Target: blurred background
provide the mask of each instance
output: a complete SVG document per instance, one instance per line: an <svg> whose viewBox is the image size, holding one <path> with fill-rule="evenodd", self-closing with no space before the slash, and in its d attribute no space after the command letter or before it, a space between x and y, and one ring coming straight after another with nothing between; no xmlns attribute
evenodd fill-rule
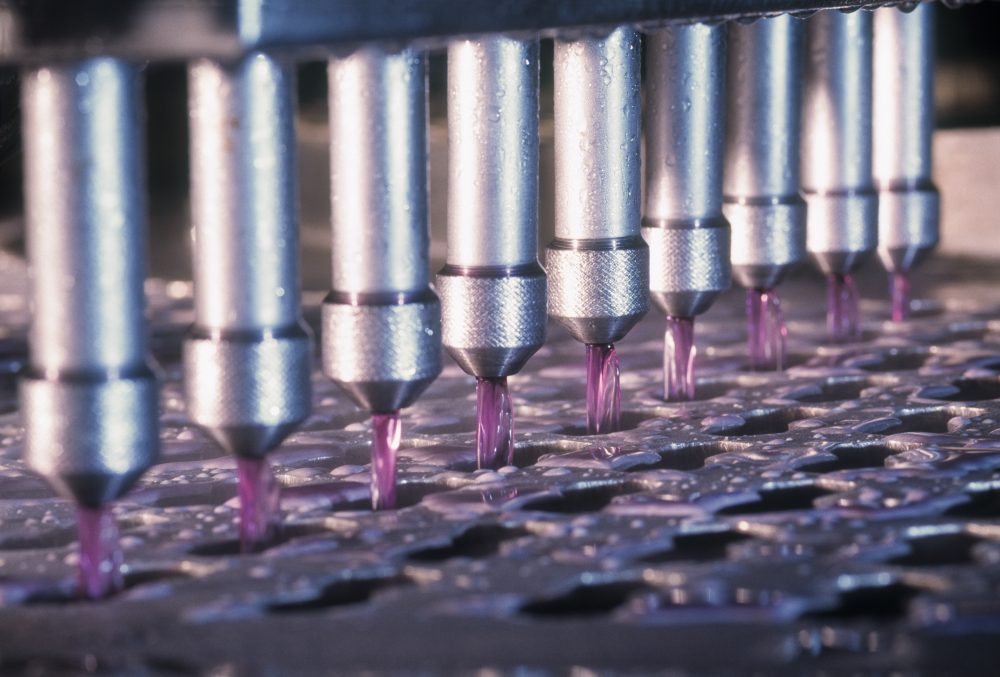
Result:
<svg viewBox="0 0 1000 677"><path fill-rule="evenodd" d="M993 220L1000 211L1000 82L1000 3L987 2L950 10L936 2L937 25L936 102L938 133L935 140L935 178L943 197L941 254L958 256L1000 258L1000 235ZM146 82L152 275L169 279L189 279L190 272L186 90L186 71L183 63L156 63L146 67ZM300 64L299 93L299 151L303 273L305 288L319 290L329 287L329 209L326 71L322 61ZM23 249L18 75L15 67L0 68L0 248L16 253ZM446 65L443 50L430 53L430 112L432 257L436 267L443 263L447 191ZM540 246L551 240L553 218L552 185L552 41L541 41L541 160L539 206Z"/></svg>

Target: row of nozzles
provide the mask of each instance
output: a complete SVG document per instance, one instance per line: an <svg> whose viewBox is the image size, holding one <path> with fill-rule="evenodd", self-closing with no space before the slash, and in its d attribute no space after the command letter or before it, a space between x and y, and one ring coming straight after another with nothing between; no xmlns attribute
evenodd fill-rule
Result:
<svg viewBox="0 0 1000 677"><path fill-rule="evenodd" d="M822 12L805 21L787 15L725 26L672 25L647 33L645 211L640 207L640 33L625 27L562 36L555 43L556 238L547 252L547 276L537 262L538 54L535 38L496 35L454 41L448 48L449 201L447 261L432 290L428 262L426 59L418 50L367 45L329 62L333 278L322 316L323 371L372 414L391 414L411 403L440 372L442 344L463 369L480 379L502 379L517 372L542 344L549 314L588 346L618 342L647 310L649 295L671 317L694 317L730 284L730 268L745 287L770 288L808 251L826 273L846 275L877 243L889 269L906 269L937 240L937 197L930 181L931 84L931 7L922 4L913 11ZM32 274L30 361L21 389L27 459L66 495L94 508L117 498L158 458L158 398L144 315L146 224L138 69L118 59L96 58L80 62L27 68L22 79L28 251ZM295 161L293 64L256 52L233 64L202 60L189 64L195 323L183 350L188 412L221 446L243 458L262 458L309 415L312 339L300 311Z"/></svg>

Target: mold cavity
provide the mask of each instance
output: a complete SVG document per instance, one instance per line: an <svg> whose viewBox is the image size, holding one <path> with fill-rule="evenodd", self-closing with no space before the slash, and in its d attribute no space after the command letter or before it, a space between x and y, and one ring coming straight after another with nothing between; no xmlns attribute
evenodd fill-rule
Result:
<svg viewBox="0 0 1000 677"><path fill-rule="evenodd" d="M466 558L475 559L489 557L498 553L501 543L529 534L526 530L509 528L499 525L475 525L454 538L448 545L427 548L410 553L406 556L411 560L425 562L439 562L454 558Z"/></svg>
<svg viewBox="0 0 1000 677"><path fill-rule="evenodd" d="M815 499L832 493L815 485L807 485L791 486L759 491L759 498L751 502L728 506L717 511L718 515L744 515L794 511L811 510Z"/></svg>
<svg viewBox="0 0 1000 677"><path fill-rule="evenodd" d="M915 412L906 414L896 414L896 418L900 418L901 424L881 431L885 435L910 432L929 433L948 433L948 423L955 415L946 409Z"/></svg>
<svg viewBox="0 0 1000 677"><path fill-rule="evenodd" d="M621 606L637 591L647 587L641 583L630 581L578 586L566 593L557 597L529 602L521 607L521 613L541 618L552 618L582 616L596 616L609 614Z"/></svg>
<svg viewBox="0 0 1000 677"><path fill-rule="evenodd" d="M907 351L890 351L880 355L876 358L863 358L850 365L871 373L878 373L919 370L925 364L929 357L927 353Z"/></svg>
<svg viewBox="0 0 1000 677"><path fill-rule="evenodd" d="M884 467L886 459L896 452L888 447L881 445L840 445L825 451L835 456L834 460L821 460L799 466L800 470L813 473L828 473L847 470Z"/></svg>
<svg viewBox="0 0 1000 677"><path fill-rule="evenodd" d="M635 429L644 421L658 418L657 414L644 412L628 411L622 410L620 416L620 424L617 432L621 432ZM571 425L563 428L559 433L568 436L588 436L586 425Z"/></svg>
<svg viewBox="0 0 1000 677"><path fill-rule="evenodd" d="M985 490L969 491L966 494L968 501L948 509L945 514L949 516L973 518L988 518L1000 516L1000 488L994 488Z"/></svg>
<svg viewBox="0 0 1000 677"><path fill-rule="evenodd" d="M282 526L277 536L264 548L257 552L263 552L287 543L295 539L331 533L329 529L322 526L309 524L292 524ZM193 547L188 551L190 555L205 557L237 556L242 555L240 539L229 539L200 544Z"/></svg>
<svg viewBox="0 0 1000 677"><path fill-rule="evenodd" d="M904 566L940 566L973 564L974 560L972 554L972 549L979 539L967 533L952 533L938 534L911 539L907 541L910 551L906 554L891 559L888 563Z"/></svg>
<svg viewBox="0 0 1000 677"><path fill-rule="evenodd" d="M324 586L318 595L306 599L272 602L265 607L268 613L283 613L321 611L330 608L361 604L369 601L376 592L386 588L409 584L412 582L404 577L354 579L340 580Z"/></svg>
<svg viewBox="0 0 1000 677"><path fill-rule="evenodd" d="M659 458L656 462L632 466L627 469L628 472L633 472L653 470L667 470L690 471L704 468L706 460L710 457L728 451L723 446L716 444L702 444L669 449L658 452Z"/></svg>
<svg viewBox="0 0 1000 677"><path fill-rule="evenodd" d="M553 445L529 445L523 446L515 445L513 465L519 468L525 468L536 464L543 455L568 451Z"/></svg>
<svg viewBox="0 0 1000 677"><path fill-rule="evenodd" d="M553 496L546 495L527 502L522 506L522 510L567 514L574 514L594 512L600 511L610 503L616 496L629 493L630 489L623 485L604 485L575 489L565 490L562 494Z"/></svg>
<svg viewBox="0 0 1000 677"><path fill-rule="evenodd" d="M151 505L160 508L166 508L222 505L236 496L239 490L235 483L226 483L206 482L186 485L166 486L162 488L162 495L155 499Z"/></svg>
<svg viewBox="0 0 1000 677"><path fill-rule="evenodd" d="M158 570L154 569L150 570L130 571L124 575L124 589L128 590L140 586L164 581L188 579L191 578L190 574L177 570L166 569Z"/></svg>
<svg viewBox="0 0 1000 677"><path fill-rule="evenodd" d="M838 596L838 605L832 609L811 612L804 615L804 618L852 620L869 618L882 620L901 619L907 612L909 603L918 593L918 589L898 582L882 586L866 586L843 591Z"/></svg>
<svg viewBox="0 0 1000 677"><path fill-rule="evenodd" d="M783 369L788 369L805 365L813 356L805 353L789 353L784 356L783 365ZM758 373L758 371L754 364L748 361L742 364L742 371L746 371Z"/></svg>
<svg viewBox="0 0 1000 677"><path fill-rule="evenodd" d="M803 403L821 403L851 400L859 398L863 390L867 387L867 382L860 380L842 380L815 384L796 389L788 394L786 398Z"/></svg>
<svg viewBox="0 0 1000 677"><path fill-rule="evenodd" d="M42 531L40 530L33 533L13 533L0 537L0 551L15 550L36 550L67 547L76 541L76 532L74 528L59 528Z"/></svg>
<svg viewBox="0 0 1000 677"><path fill-rule="evenodd" d="M952 394L938 396L931 398L937 400L959 402L971 402L1000 399L1000 381L995 381L975 379L958 379L951 384L958 390Z"/></svg>
<svg viewBox="0 0 1000 677"><path fill-rule="evenodd" d="M711 532L674 535L671 549L651 553L639 559L642 563L660 563L684 561L702 562L722 559L726 558L728 545L749 539L748 535L732 531Z"/></svg>
<svg viewBox="0 0 1000 677"><path fill-rule="evenodd" d="M705 430L711 434L726 436L753 436L784 433L788 431L790 423L804 417L798 409L782 409L771 412L741 415L745 422L743 424L730 427L721 426L717 428Z"/></svg>

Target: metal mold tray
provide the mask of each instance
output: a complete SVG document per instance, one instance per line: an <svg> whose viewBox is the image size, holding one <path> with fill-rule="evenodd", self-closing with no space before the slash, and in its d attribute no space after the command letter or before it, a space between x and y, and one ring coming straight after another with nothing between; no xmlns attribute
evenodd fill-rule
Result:
<svg viewBox="0 0 1000 677"><path fill-rule="evenodd" d="M865 341L842 347L823 343L819 280L803 274L783 286L793 366L784 374L745 371L741 292L730 292L698 324L700 400L682 405L659 400L662 319L651 314L622 344L624 432L596 437L581 436L583 348L553 328L550 342L512 382L517 405L517 463L498 472L473 469L473 382L452 364L406 417L400 468L402 509L373 515L367 508L368 431L365 417L317 373L314 417L273 456L288 526L278 544L255 556L235 555L235 465L186 423L177 378L176 343L190 317L187 284L150 284L159 355L164 363L163 459L118 508L130 568L126 593L101 603L66 601L74 566L72 509L25 469L20 459L20 429L7 378L0 421L0 671L15 673L208 674L299 674L335 670L526 669L561 672L572 667L614 672L755 670L953 672L984 671L996 660L1000 613L1000 292L994 266L936 260L920 272L917 317L898 327L886 321L886 302L865 300ZM0 342L4 373L13 373L24 354L20 269L12 262L0 266L5 336ZM881 295L883 279L873 271L860 285L870 298Z"/></svg>

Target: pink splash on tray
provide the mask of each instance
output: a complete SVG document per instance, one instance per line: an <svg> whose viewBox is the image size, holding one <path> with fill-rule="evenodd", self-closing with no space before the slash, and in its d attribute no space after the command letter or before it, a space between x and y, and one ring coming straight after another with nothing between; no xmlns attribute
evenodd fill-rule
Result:
<svg viewBox="0 0 1000 677"><path fill-rule="evenodd" d="M772 370L779 371L784 368L786 348L787 329L781 307L780 299L775 289L748 289L746 297L748 349L749 362L753 370Z"/></svg>
<svg viewBox="0 0 1000 677"><path fill-rule="evenodd" d="M101 599L120 591L124 584L122 569L123 556L119 541L119 534L116 522L109 506L94 508L77 506L77 522L79 545L78 580L79 592L82 597L94 600Z"/></svg>
<svg viewBox="0 0 1000 677"><path fill-rule="evenodd" d="M851 342L860 339L859 304L858 293L851 274L844 275L834 274L827 277L827 325L830 339L835 342Z"/></svg>
<svg viewBox="0 0 1000 677"><path fill-rule="evenodd" d="M371 489L372 506L375 511L395 508L396 503L396 474L397 458L401 437L401 424L399 412L394 412L372 415Z"/></svg>
<svg viewBox="0 0 1000 677"><path fill-rule="evenodd" d="M617 431L620 423L620 361L613 344L588 344L586 348L587 360L587 434L603 434Z"/></svg>
<svg viewBox="0 0 1000 677"><path fill-rule="evenodd" d="M244 553L256 552L267 546L275 537L280 525L280 488L274 477L266 457L255 458L238 456L236 460L240 506L239 513L239 526L241 549Z"/></svg>
<svg viewBox="0 0 1000 677"><path fill-rule="evenodd" d="M479 468L495 469L512 464L514 453L514 433L513 406L506 378L477 378L477 459Z"/></svg>
<svg viewBox="0 0 1000 677"><path fill-rule="evenodd" d="M673 317L668 316L664 344L664 398L669 401L685 401L694 399L695 393L694 364L696 352L694 344L694 319Z"/></svg>
<svg viewBox="0 0 1000 677"><path fill-rule="evenodd" d="M892 271L889 278L890 282L891 315L893 322L900 322L906 319L909 315L910 311L911 289L910 277L908 271Z"/></svg>

